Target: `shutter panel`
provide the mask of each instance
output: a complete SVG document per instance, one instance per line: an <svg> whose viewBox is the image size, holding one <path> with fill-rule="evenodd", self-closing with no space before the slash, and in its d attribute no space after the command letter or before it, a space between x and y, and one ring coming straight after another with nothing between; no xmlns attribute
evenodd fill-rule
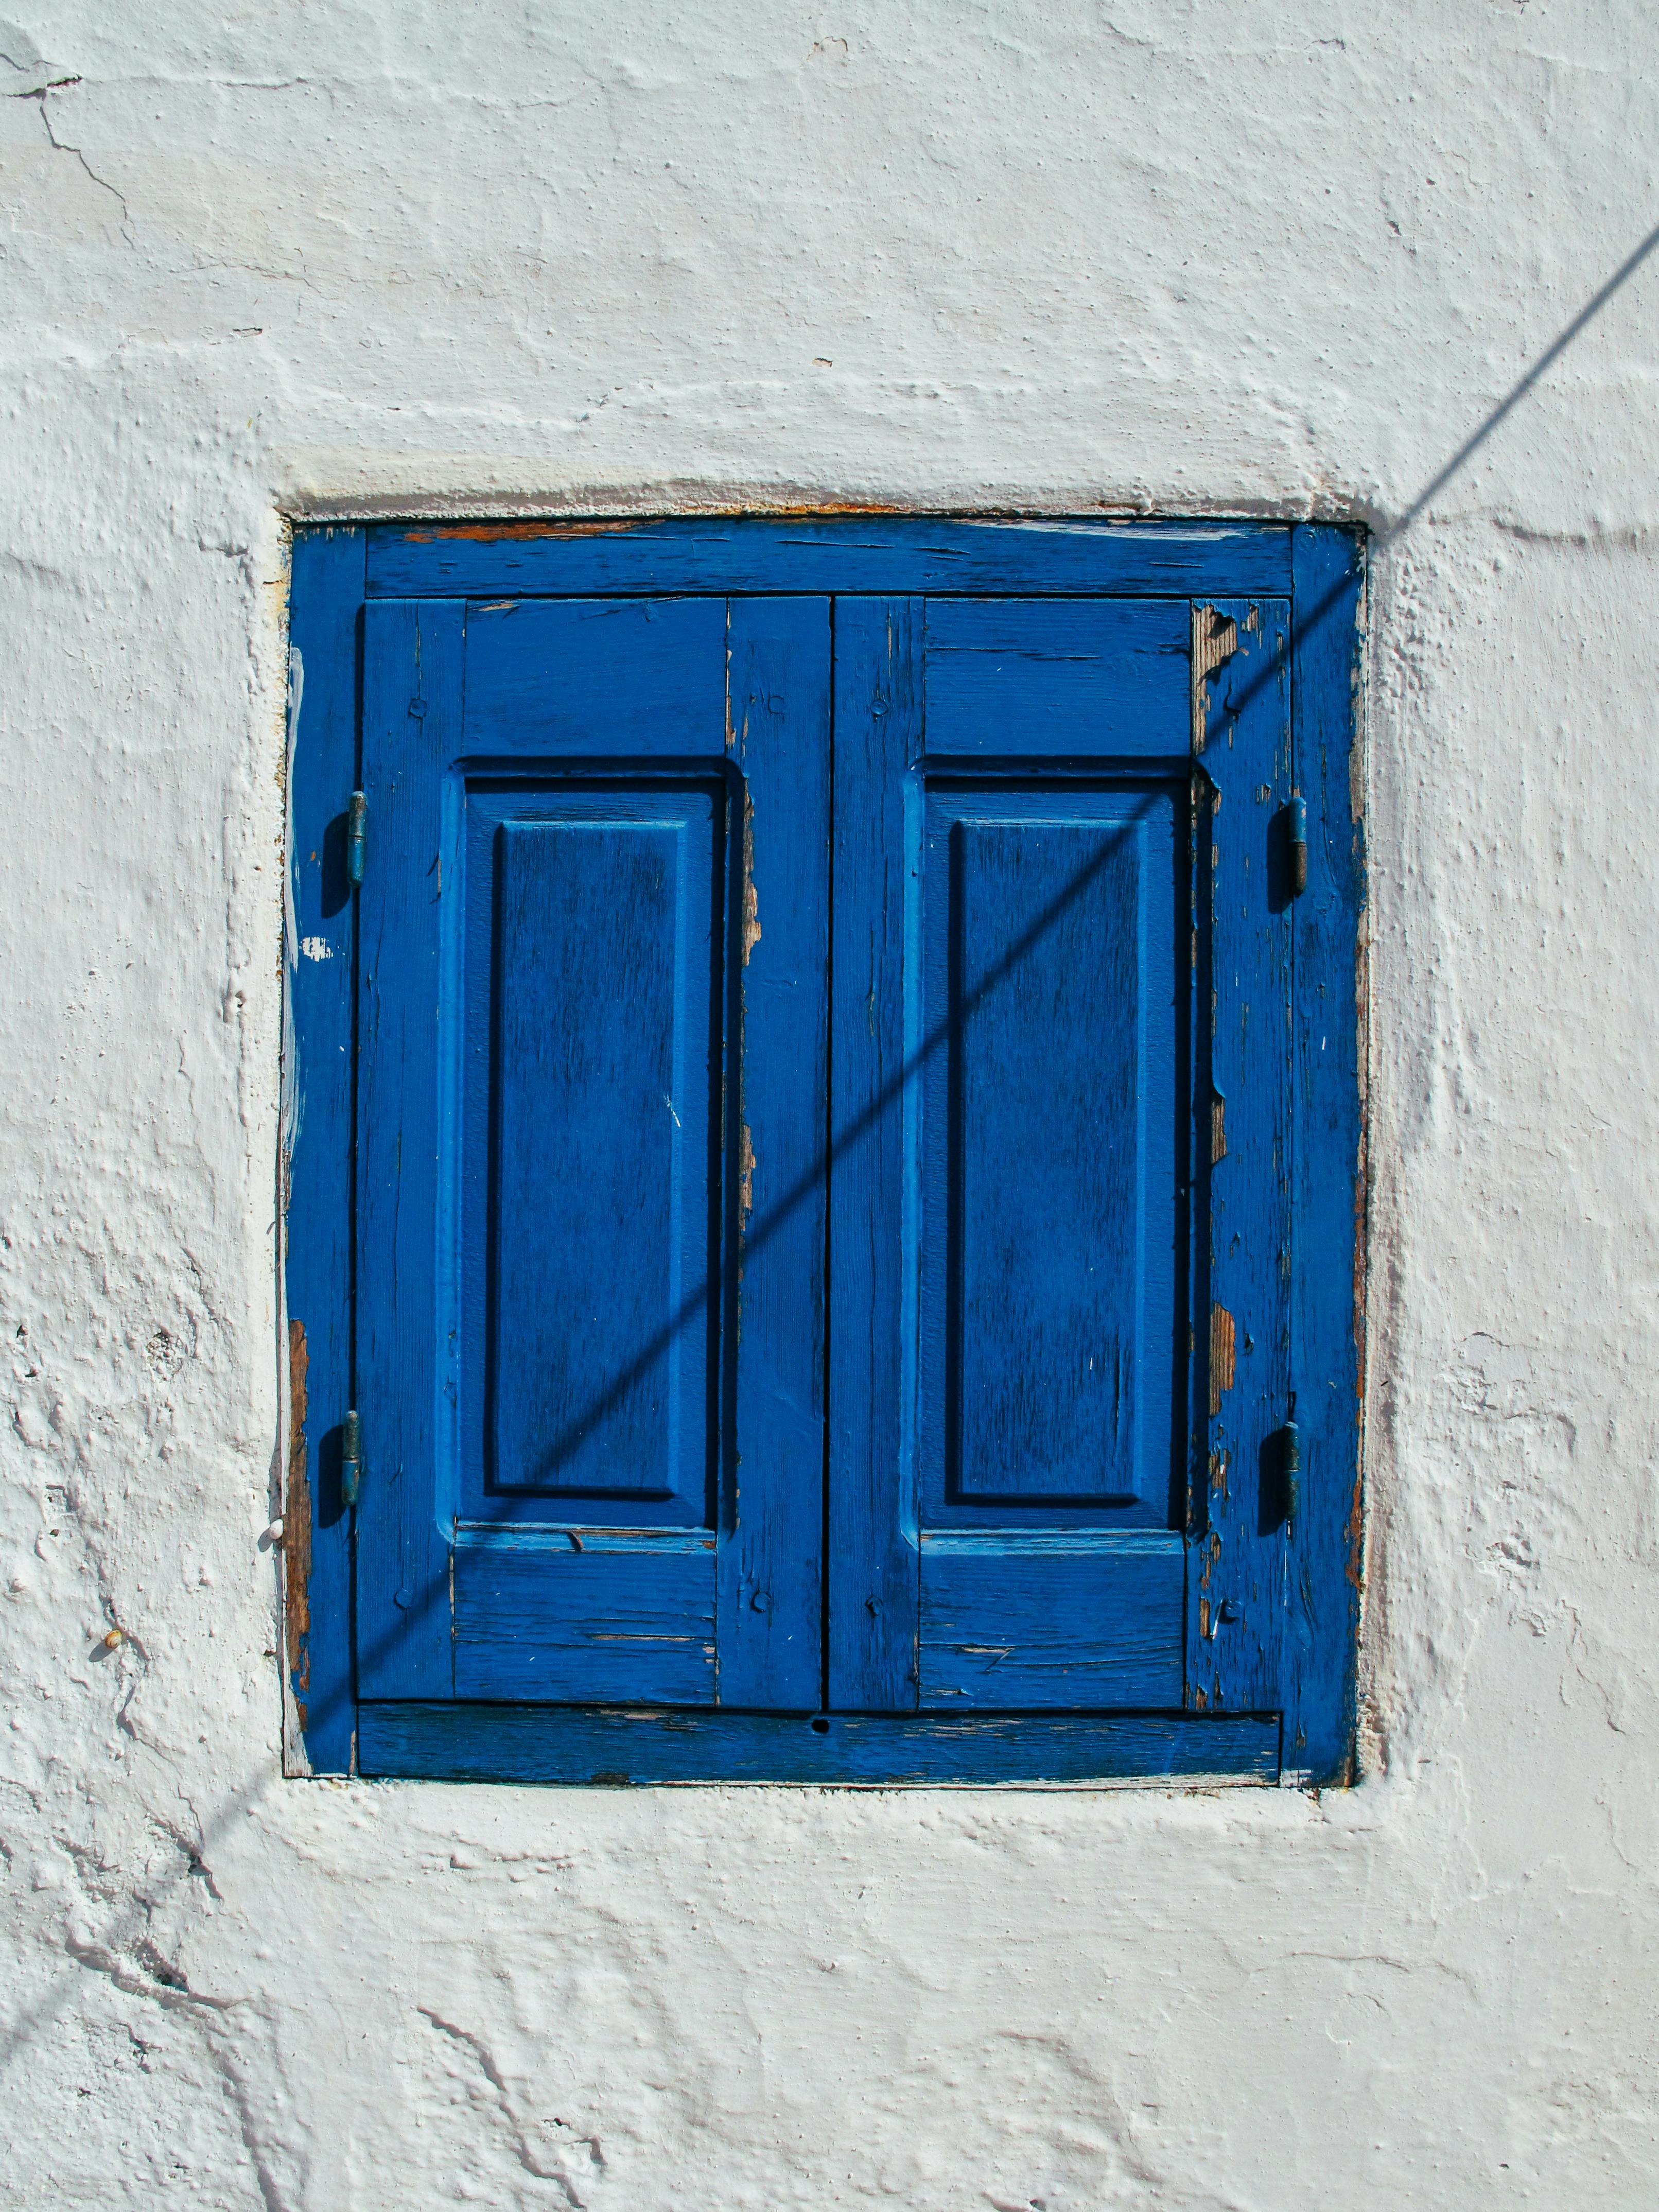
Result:
<svg viewBox="0 0 1659 2212"><path fill-rule="evenodd" d="M830 1703L847 1710L957 1711L1271 1705L1276 1531L1258 1530L1256 1468L1237 1472L1285 1416L1289 934L1267 873L1268 825L1289 787L1281 608L1223 609L1238 706L1220 702L1195 775L1191 610L1185 600L837 600L830 1607ZM1234 1172L1210 1194L1213 1090L1237 1091ZM1212 1371L1206 1317L1213 1305L1231 1318Z"/></svg>
<svg viewBox="0 0 1659 2212"><path fill-rule="evenodd" d="M363 782L368 802L368 859L361 905L357 1370L368 1461L359 1510L358 1667L364 1697L807 1708L820 1697L823 1193L822 1142L827 1027L829 605L823 599L371 603L366 611Z"/></svg>

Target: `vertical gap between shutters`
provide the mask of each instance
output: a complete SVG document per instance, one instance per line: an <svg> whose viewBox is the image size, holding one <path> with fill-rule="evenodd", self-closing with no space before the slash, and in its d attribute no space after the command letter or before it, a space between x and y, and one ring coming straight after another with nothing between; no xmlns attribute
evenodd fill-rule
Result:
<svg viewBox="0 0 1659 2212"><path fill-rule="evenodd" d="M1298 1376L1297 1273L1299 1239L1297 1166L1301 1133L1297 1107L1297 898L1293 893L1286 903L1287 1069L1287 1181L1291 1196L1286 1221L1286 1271L1290 1288L1286 1315L1287 1398L1283 1418L1285 1425L1296 1422ZM1290 647L1295 628L1295 602L1292 595L1278 644L1284 670L1285 724L1288 801L1301 787L1295 711L1295 659ZM1281 1599L1288 1621L1290 1594L1294 1583L1295 1528L1287 1511L1284 1525L1285 1565ZM1281 1490L1275 1505L1283 1510L1288 1505L1285 1447L1281 1447L1276 1470ZM1280 1704L1285 1702L1284 1681L1280 1680Z"/></svg>
<svg viewBox="0 0 1659 2212"><path fill-rule="evenodd" d="M830 1710L830 1490L833 1407L830 1404L830 1334L833 1325L832 1247L834 1153L833 1104L834 1100L836 828L836 799L835 689L836 599L830 600L830 655L829 757L823 770L827 779L825 957L825 1077L823 1097L823 1340L820 1348L823 1397L820 1559L820 1710Z"/></svg>

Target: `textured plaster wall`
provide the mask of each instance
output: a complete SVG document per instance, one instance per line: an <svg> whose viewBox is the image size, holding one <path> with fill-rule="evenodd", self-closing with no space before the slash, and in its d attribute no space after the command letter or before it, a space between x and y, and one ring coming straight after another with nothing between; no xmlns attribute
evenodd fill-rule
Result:
<svg viewBox="0 0 1659 2212"><path fill-rule="evenodd" d="M299 0L0 0L0 1340L10 1366L0 1454L0 1813L7 1930L0 2202L46 2206L920 2208L1649 2206L1659 2197L1654 1625L1659 1611L1656 650L1659 254L1639 268L1425 507L1419 496L1659 217L1659 21L1644 0L1288 0L882 5ZM1346 1795L554 1793L283 1782L269 1521L277 1439L272 1200L278 1067L284 514L830 500L1364 517L1374 525L1369 757L1374 983L1370 1457L1363 1785Z"/></svg>

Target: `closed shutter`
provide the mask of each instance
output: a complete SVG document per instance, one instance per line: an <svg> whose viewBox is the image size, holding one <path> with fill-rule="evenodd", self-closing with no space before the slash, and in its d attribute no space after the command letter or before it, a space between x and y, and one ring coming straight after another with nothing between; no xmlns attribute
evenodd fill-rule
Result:
<svg viewBox="0 0 1659 2212"><path fill-rule="evenodd" d="M358 1670L364 1698L813 1707L820 1696L830 615L824 600L376 601L367 611L363 760L369 850L360 914L358 1370L368 1459L358 1515Z"/></svg>
<svg viewBox="0 0 1659 2212"><path fill-rule="evenodd" d="M1273 601L1192 611L1185 601L837 601L830 1692L832 1705L866 1711L1271 1708L1282 1516L1244 1452L1269 1460L1288 1411L1289 927L1285 887L1272 880L1272 824L1290 796L1285 608ZM1194 622L1200 629L1202 750L1193 757Z"/></svg>

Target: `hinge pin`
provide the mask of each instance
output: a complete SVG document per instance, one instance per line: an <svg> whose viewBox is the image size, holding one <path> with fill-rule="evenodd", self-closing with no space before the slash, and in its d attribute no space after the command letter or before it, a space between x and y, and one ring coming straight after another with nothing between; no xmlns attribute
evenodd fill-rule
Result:
<svg viewBox="0 0 1659 2212"><path fill-rule="evenodd" d="M359 1413L353 1408L346 1413L343 1426L343 1434L340 1486L343 1504L349 1508L357 1504L361 1483L362 1460L362 1427Z"/></svg>
<svg viewBox="0 0 1659 2212"><path fill-rule="evenodd" d="M1287 1533L1293 1533L1299 1507L1300 1476L1301 1469L1299 1430L1292 1417L1285 1422L1280 1431L1280 1471L1284 1510Z"/></svg>
<svg viewBox="0 0 1659 2212"><path fill-rule="evenodd" d="M1305 799L1300 795L1291 795L1288 808L1288 841L1291 896L1298 896L1305 890L1308 878L1308 853Z"/></svg>
<svg viewBox="0 0 1659 2212"><path fill-rule="evenodd" d="M360 789L351 793L348 812L346 850L346 871L349 884L353 890L361 888L364 877L366 830L368 807L366 793Z"/></svg>

